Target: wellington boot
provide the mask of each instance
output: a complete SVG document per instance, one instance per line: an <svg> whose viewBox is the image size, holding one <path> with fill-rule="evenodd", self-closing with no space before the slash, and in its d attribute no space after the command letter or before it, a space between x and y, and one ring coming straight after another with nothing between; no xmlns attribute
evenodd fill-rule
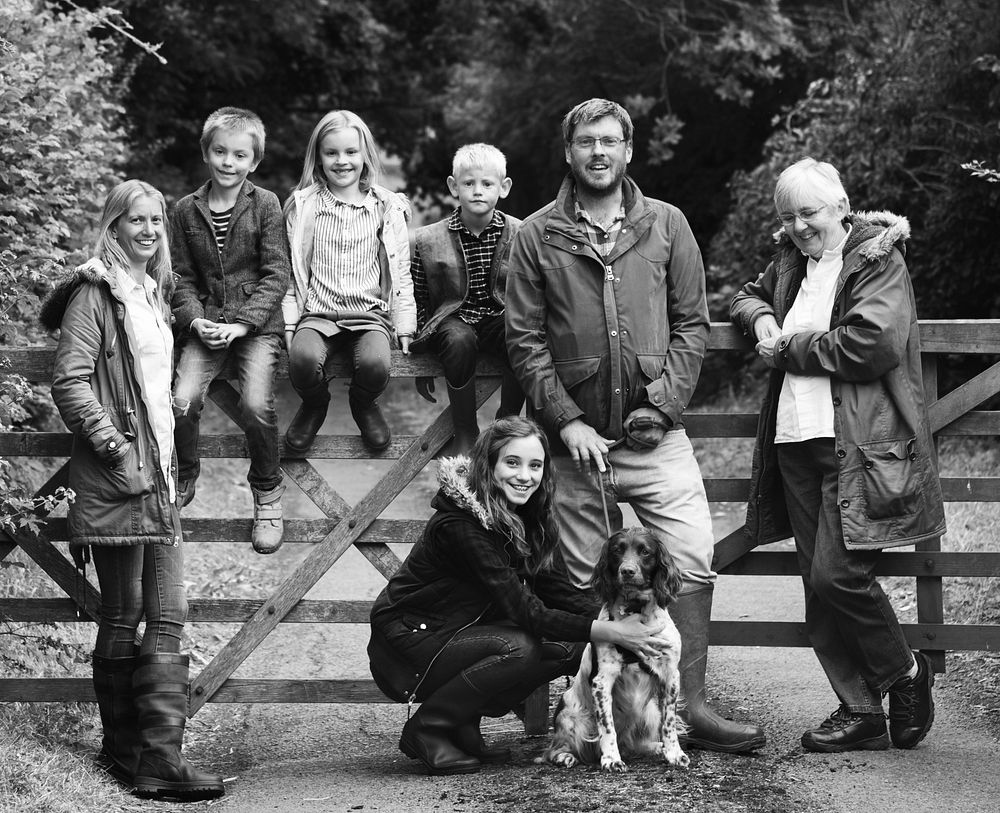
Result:
<svg viewBox="0 0 1000 813"><path fill-rule="evenodd" d="M475 378L471 378L463 387L454 387L448 383L447 389L449 400L451 406L454 435L450 449L450 453L456 455L468 455L472 448L479 434L477 419Z"/></svg>
<svg viewBox="0 0 1000 813"><path fill-rule="evenodd" d="M351 413L359 429L363 442L374 451L381 451L388 447L391 439L391 433L390 428L377 402L377 394L373 394L356 385L352 385L349 389L349 405Z"/></svg>
<svg viewBox="0 0 1000 813"><path fill-rule="evenodd" d="M137 660L133 681L142 749L134 778L135 794L141 797L189 802L216 798L225 794L221 776L204 773L192 766L181 753L188 706L188 657L180 654L159 653L140 656Z"/></svg>
<svg viewBox="0 0 1000 813"><path fill-rule="evenodd" d="M306 399L303 400L288 427L285 434L285 442L289 449L300 452L307 451L312 445L317 434L325 421L330 401L329 392L324 392L322 397Z"/></svg>
<svg viewBox="0 0 1000 813"><path fill-rule="evenodd" d="M519 415L525 403L525 396L517 379L511 370L505 369L503 373L500 392L500 402L495 417L499 418Z"/></svg>
<svg viewBox="0 0 1000 813"><path fill-rule="evenodd" d="M102 747L97 759L98 764L117 781L131 790L140 755L140 742L137 711L135 706L132 683L136 662L136 656L107 658L93 655L93 683L100 714L103 732Z"/></svg>
<svg viewBox="0 0 1000 813"><path fill-rule="evenodd" d="M740 723L723 718L710 708L706 700L705 685L710 622L713 593L713 585L700 585L694 589L680 594L668 610L681 636L680 685L683 704L679 713L688 730L680 739L682 746L732 753L749 752L763 747L767 740L760 726Z"/></svg>
<svg viewBox="0 0 1000 813"><path fill-rule="evenodd" d="M258 554L269 554L278 550L283 542L283 516L281 498L286 488L285 484L280 484L274 488L266 491L251 488L254 499L254 520L252 530L252 547Z"/></svg>
<svg viewBox="0 0 1000 813"><path fill-rule="evenodd" d="M488 747L483 738L480 727L480 721L478 719L455 729L452 739L462 752L475 757L484 764L499 764L509 762L511 755L510 748L500 747Z"/></svg>

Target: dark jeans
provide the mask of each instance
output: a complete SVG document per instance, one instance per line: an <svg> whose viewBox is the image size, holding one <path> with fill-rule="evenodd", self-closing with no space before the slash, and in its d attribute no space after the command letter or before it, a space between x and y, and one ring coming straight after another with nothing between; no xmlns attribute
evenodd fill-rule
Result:
<svg viewBox="0 0 1000 813"><path fill-rule="evenodd" d="M777 456L804 586L806 628L809 639L832 686L842 703L856 713L872 713L882 711L882 693L912 667L912 655L892 606L874 575L880 551L848 550L844 544L838 497L838 467L833 438L822 438L777 446Z"/></svg>
<svg viewBox="0 0 1000 813"><path fill-rule="evenodd" d="M448 316L440 322L430 341L431 347L440 359L448 384L456 388L464 387L474 376L478 353L485 352L495 355L507 368L508 362L505 338L504 315L482 318L477 325L470 325L456 316Z"/></svg>
<svg viewBox="0 0 1000 813"><path fill-rule="evenodd" d="M274 377L280 359L281 337L274 334L247 336L236 340L228 349L210 350L194 336L182 347L174 381L173 409L175 418L175 442L178 458L178 480L196 480L201 470L197 447L200 431L200 418L209 387L230 356L234 361L241 391L240 405L245 428L250 465L247 479L252 487L267 492L282 483L278 426L274 406Z"/></svg>
<svg viewBox="0 0 1000 813"><path fill-rule="evenodd" d="M104 657L124 657L132 654L138 626L145 618L145 627L140 654L180 653L182 632L188 613L188 605L183 582L183 549L181 545L175 546L154 543L129 546L91 546L91 553L101 592L101 609L94 654Z"/></svg>
<svg viewBox="0 0 1000 813"><path fill-rule="evenodd" d="M293 336L289 358L289 378L303 401L325 401L328 396L328 380L326 366L333 353L348 345L351 349L354 374L350 385L364 390L366 395L373 399L382 393L388 384L391 360L390 341L387 335L380 330L344 331L328 337L310 328L300 328Z"/></svg>
<svg viewBox="0 0 1000 813"><path fill-rule="evenodd" d="M523 629L512 625L490 625L474 625L460 632L441 650L428 671L418 691L418 699L424 701L448 681L461 674L474 689L489 699L484 713L490 716L502 716L539 686L558 676L575 674L586 644L544 641Z"/></svg>

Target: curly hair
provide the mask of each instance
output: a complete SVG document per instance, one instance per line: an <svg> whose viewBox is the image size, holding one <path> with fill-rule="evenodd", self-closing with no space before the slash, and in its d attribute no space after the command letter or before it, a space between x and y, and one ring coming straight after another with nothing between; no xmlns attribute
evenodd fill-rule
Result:
<svg viewBox="0 0 1000 813"><path fill-rule="evenodd" d="M526 561L529 570L533 575L551 566L559 538L554 512L555 482L548 441L543 430L535 421L518 416L499 418L481 432L470 454L469 484L486 510L494 529L508 537ZM523 507L513 509L503 494L502 489L493 472L501 453L511 440L536 437L542 445L544 456L542 477L538 488Z"/></svg>

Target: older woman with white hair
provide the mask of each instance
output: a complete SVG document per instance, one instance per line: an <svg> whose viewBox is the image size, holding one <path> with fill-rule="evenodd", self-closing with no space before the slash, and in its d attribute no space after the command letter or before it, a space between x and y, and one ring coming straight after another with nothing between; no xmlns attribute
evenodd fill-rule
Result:
<svg viewBox="0 0 1000 813"><path fill-rule="evenodd" d="M824 722L802 735L802 746L809 751L881 750L889 747L912 748L926 736L933 722L933 671L927 657L910 650L894 611L874 572L882 548L918 543L942 535L946 524L921 376L918 326L912 285L904 259L904 242L909 235L907 219L888 213L853 213L836 168L808 157L783 170L773 195L779 223L776 254L763 273L737 293L731 305L731 320L756 341L757 354L772 370L762 406L753 463L746 529L758 546L794 535L804 587L807 636L841 704ZM889 730L881 698L889 696Z"/></svg>

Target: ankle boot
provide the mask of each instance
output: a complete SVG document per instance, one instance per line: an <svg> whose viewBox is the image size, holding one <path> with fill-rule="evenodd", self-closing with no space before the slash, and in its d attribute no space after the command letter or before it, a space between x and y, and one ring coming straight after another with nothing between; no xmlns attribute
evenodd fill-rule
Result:
<svg viewBox="0 0 1000 813"><path fill-rule="evenodd" d="M133 779L139 762L140 746L137 711L135 707L132 683L137 657L132 656L108 658L93 655L93 683L101 719L103 735L101 750L97 757L98 764L117 781L131 790Z"/></svg>
<svg viewBox="0 0 1000 813"><path fill-rule="evenodd" d="M450 453L466 455L470 452L479 434L477 418L475 377L461 387L454 387L448 383L447 390L452 412L454 435Z"/></svg>
<svg viewBox="0 0 1000 813"><path fill-rule="evenodd" d="M141 750L134 780L135 794L143 798L195 801L215 798L225 794L221 776L204 773L193 767L181 753L188 706L188 657L180 654L158 653L140 656L137 660L133 681L141 743Z"/></svg>
<svg viewBox="0 0 1000 813"><path fill-rule="evenodd" d="M356 385L352 384L349 389L349 405L352 416L359 428L363 440L374 452L383 450L389 445L391 438L391 432L377 402L377 395L370 392Z"/></svg>
<svg viewBox="0 0 1000 813"><path fill-rule="evenodd" d="M456 728L452 739L462 752L475 757L482 763L497 764L508 762L511 756L510 748L500 747L491 748L486 745L482 735L480 727L481 719L477 718L471 722Z"/></svg>
<svg viewBox="0 0 1000 813"><path fill-rule="evenodd" d="M689 730L679 738L683 746L732 753L748 752L763 747L767 739L759 726L745 724L722 718L708 706L705 694L705 684L710 621L713 592L713 585L700 585L694 589L680 594L668 610L681 636L680 681L680 694L684 704L678 712Z"/></svg>
<svg viewBox="0 0 1000 813"><path fill-rule="evenodd" d="M467 682L463 675L459 674L441 687L425 700L405 725L399 743L399 748L408 757L420 760L431 775L447 775L479 772L482 762L456 745L455 738L457 730L469 725L480 718L479 710L484 703L485 697Z"/></svg>
<svg viewBox="0 0 1000 813"><path fill-rule="evenodd" d="M311 446L326 417L330 400L329 392L323 392L325 397L309 398L304 398L285 433L285 442L290 449L301 452L307 451Z"/></svg>
<svg viewBox="0 0 1000 813"><path fill-rule="evenodd" d="M269 554L278 550L283 542L283 515L281 503L281 498L286 488L283 483L270 490L264 491L251 487L254 499L254 520L252 530L252 547L258 554Z"/></svg>

